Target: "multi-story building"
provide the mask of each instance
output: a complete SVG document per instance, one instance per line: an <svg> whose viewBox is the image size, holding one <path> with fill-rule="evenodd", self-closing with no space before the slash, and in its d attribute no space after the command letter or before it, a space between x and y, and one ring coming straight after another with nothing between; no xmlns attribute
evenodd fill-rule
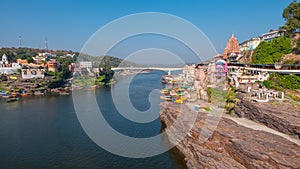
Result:
<svg viewBox="0 0 300 169"><path fill-rule="evenodd" d="M285 32L286 31L281 30L283 31L273 31L263 34L262 35L262 39L265 41L269 41L274 39L277 38L284 36Z"/></svg>
<svg viewBox="0 0 300 169"><path fill-rule="evenodd" d="M49 61L48 60L47 65L48 71L52 72L56 72L59 67L59 63L54 59L53 59Z"/></svg>

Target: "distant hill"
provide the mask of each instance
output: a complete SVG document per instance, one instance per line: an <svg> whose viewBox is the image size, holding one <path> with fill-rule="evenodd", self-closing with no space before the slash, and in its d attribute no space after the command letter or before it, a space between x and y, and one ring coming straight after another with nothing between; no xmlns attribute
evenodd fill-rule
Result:
<svg viewBox="0 0 300 169"><path fill-rule="evenodd" d="M31 60L32 62L32 57L36 56L40 53L44 53L46 52L57 56L57 57L66 55L67 54L75 54L74 58L80 61L91 61L95 63L97 65L101 64L103 65L116 67L120 65L120 63L122 67L139 66L138 64L115 57L111 56L106 56L96 57L81 53L77 52L74 52L70 50L47 50L43 49L27 48L17 48L11 47L13 48L1 48L0 51L0 60L4 52L7 56L9 61L12 62L16 62L17 58L26 59L30 62Z"/></svg>
<svg viewBox="0 0 300 169"><path fill-rule="evenodd" d="M97 57L88 55L86 54L80 53L78 59L78 61L90 61L96 63L94 64L98 64L113 67L129 67L133 66L134 67L138 67L139 65L133 62L127 61L123 59L118 58L113 56L101 56Z"/></svg>
<svg viewBox="0 0 300 169"><path fill-rule="evenodd" d="M4 53L7 55L9 61L14 62L19 58L26 59L31 57L36 56L40 53L44 53L47 51L44 49L26 48L17 48L11 47L13 48L1 48L0 51L0 56L1 58ZM74 52L70 50L49 50L46 52L53 54L53 55L62 56L68 54L77 54L78 56L78 52Z"/></svg>

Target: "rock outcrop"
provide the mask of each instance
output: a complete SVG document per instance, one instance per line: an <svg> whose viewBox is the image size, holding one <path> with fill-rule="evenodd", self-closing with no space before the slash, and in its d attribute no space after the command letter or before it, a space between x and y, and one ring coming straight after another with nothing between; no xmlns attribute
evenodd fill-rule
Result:
<svg viewBox="0 0 300 169"><path fill-rule="evenodd" d="M300 138L300 113L299 109L288 103L281 103L277 105L269 103L255 103L245 99L244 94L240 93L237 93L236 96L240 101L237 104L234 109L235 113L240 117L243 117L251 120L265 125L273 129L289 135L294 135Z"/></svg>
<svg viewBox="0 0 300 169"><path fill-rule="evenodd" d="M300 168L300 147L296 144L289 141L279 136L267 132L255 130L241 126L227 118L221 117L219 123L210 137L206 140L204 135L202 134L205 127L205 121L208 117L208 113L200 112L197 117L192 129L180 143L175 146L185 155L186 164L189 169L208 168L228 169L235 168L252 168L266 169L275 168ZM171 127L177 118L178 114L180 113L180 109L172 103L162 103L160 117L166 128ZM168 139L171 142L177 138L176 133L168 133ZM185 109L185 114L196 113ZM184 122L179 124L185 125Z"/></svg>

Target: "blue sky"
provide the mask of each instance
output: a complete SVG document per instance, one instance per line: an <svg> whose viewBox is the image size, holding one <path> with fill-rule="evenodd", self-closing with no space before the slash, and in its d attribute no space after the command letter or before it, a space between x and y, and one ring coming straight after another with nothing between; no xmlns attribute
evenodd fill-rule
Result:
<svg viewBox="0 0 300 169"><path fill-rule="evenodd" d="M100 0L96 1L62 0L0 0L1 10L0 47L5 47L18 46L18 36L22 36L23 45L27 47L44 48L44 41L47 36L50 49L62 49L79 51L90 36L101 27L113 20L126 15L142 12L160 12L172 14L188 20L204 32L213 43L218 52L222 53L226 44L232 33L234 33L240 42L252 37L255 37L279 26L284 24L282 17L282 10L293 0L189 0L150 0L152 1L140 0L133 1L125 0Z"/></svg>

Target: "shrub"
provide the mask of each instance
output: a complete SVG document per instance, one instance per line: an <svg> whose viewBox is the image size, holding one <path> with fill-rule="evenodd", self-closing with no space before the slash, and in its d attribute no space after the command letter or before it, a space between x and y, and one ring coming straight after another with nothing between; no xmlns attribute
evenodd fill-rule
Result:
<svg viewBox="0 0 300 169"><path fill-rule="evenodd" d="M292 50L291 42L290 38L285 37L281 37L268 42L261 42L259 45L254 51L252 59L252 62L258 64L274 64L274 63L282 61L282 59L283 55L291 53L293 49Z"/></svg>
<svg viewBox="0 0 300 169"><path fill-rule="evenodd" d="M284 89L296 90L300 89L300 77L296 75L288 75L272 74L269 79L269 80L264 81L263 83L266 87L270 89L274 89L280 91L282 91Z"/></svg>

